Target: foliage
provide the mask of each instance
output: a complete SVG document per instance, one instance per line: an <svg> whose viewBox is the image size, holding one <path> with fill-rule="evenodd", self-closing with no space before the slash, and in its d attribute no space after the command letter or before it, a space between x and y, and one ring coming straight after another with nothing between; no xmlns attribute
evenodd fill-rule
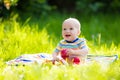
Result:
<svg viewBox="0 0 120 80"><path fill-rule="evenodd" d="M31 13L40 15L41 14L47 14L50 10L51 12L51 9L53 8L48 5L47 4L46 0L26 0L28 1L23 0L19 0L17 4L19 4L17 6L17 10L22 11L24 11L26 13Z"/></svg>
<svg viewBox="0 0 120 80"><path fill-rule="evenodd" d="M29 14L32 15L30 14L39 15L43 15L50 14L48 13L54 9L54 7L48 5L46 1L47 0L2 0L1 2L0 0L1 5L0 3L0 17L7 18L5 17L9 18L12 13L19 13L22 17L24 11L24 14L29 15Z"/></svg>
<svg viewBox="0 0 120 80"><path fill-rule="evenodd" d="M82 14L80 13L84 14L97 13L110 13L108 12L113 13L115 12L116 13L120 11L120 1L118 0L58 0L60 1L52 0L48 0L49 4L52 5L56 6L58 10L62 11L65 12L63 11L69 12L73 12L73 11ZM65 5L63 5L64 2Z"/></svg>
<svg viewBox="0 0 120 80"><path fill-rule="evenodd" d="M80 1L82 0L77 0L76 3L76 8L75 9L79 12L84 12L85 10L85 13L89 13L88 14L92 12L95 13L100 13L100 12L104 13L108 12L113 13L113 11L118 12L119 12L120 4L119 5L120 1L118 0L110 0L112 1L106 0L107 1L101 0L96 0L98 1L94 0L84 0Z"/></svg>
<svg viewBox="0 0 120 80"><path fill-rule="evenodd" d="M99 13L119 13L120 11L120 0L105 0L107 1L101 0L60 0L58 1L54 0L1 0L0 3L0 14L7 16L11 16L9 15L4 15L10 13L11 14L13 12L17 12L22 15L24 11L24 14L29 13L29 14L40 15L49 15L50 12L57 11L64 13L65 12L69 13L74 12L80 14L87 14L96 13L94 14ZM7 8L4 8L5 7ZM6 9L8 10L5 10Z"/></svg>

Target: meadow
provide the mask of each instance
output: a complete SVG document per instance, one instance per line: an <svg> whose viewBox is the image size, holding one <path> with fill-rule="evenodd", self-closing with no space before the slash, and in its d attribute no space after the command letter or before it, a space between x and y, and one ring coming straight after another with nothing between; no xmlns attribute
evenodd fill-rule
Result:
<svg viewBox="0 0 120 80"><path fill-rule="evenodd" d="M90 50L89 54L106 55L112 55L117 54L119 58L120 54L120 36L119 38L120 30L119 32L120 18L119 20L120 15L116 14L114 15L108 14L104 14L85 16L86 15L81 16L77 15L57 14L51 14L48 16L32 17L24 18L26 19L21 21L18 15L11 16L11 18L7 20L4 20L0 22L0 80L52 80L102 80L119 80L120 78L120 61L119 59L113 63L108 66L107 68L96 63L84 66L85 65L74 66L70 66L62 65L58 66L50 64L39 65L21 66L9 66L5 64L5 62L15 58L23 54L29 54L42 53L42 52L46 53L51 54L59 41L60 40L62 39L61 34L61 29L62 21L67 18L70 17L75 17L79 19L81 23L82 27L82 32L80 36L78 37L83 37L87 39L87 43L90 49Z"/></svg>

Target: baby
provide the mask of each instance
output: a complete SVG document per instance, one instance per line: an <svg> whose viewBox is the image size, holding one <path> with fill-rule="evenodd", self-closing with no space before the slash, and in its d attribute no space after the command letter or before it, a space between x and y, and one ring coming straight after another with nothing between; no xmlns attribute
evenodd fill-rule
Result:
<svg viewBox="0 0 120 80"><path fill-rule="evenodd" d="M79 38L79 36L81 32L80 27L81 29L81 25L79 21L75 18L69 18L65 20L62 25L62 34L63 40L61 40L54 51L52 55L53 56L53 60L63 60L67 61L68 64L79 64L84 62L85 60L86 55L87 57L88 51L88 47L86 43L86 40L83 38Z"/></svg>

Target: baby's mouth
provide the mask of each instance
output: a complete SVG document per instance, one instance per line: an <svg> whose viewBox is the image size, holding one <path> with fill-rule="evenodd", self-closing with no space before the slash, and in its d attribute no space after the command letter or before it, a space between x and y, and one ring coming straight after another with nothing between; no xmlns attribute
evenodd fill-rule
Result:
<svg viewBox="0 0 120 80"><path fill-rule="evenodd" d="M72 35L65 35L66 37L70 37Z"/></svg>

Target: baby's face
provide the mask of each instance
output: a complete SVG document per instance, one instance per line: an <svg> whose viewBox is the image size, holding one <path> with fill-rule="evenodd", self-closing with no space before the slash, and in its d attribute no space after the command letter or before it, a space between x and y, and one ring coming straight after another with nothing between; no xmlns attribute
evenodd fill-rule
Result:
<svg viewBox="0 0 120 80"><path fill-rule="evenodd" d="M68 41L72 41L76 39L76 37L77 39L80 33L79 29L73 24L69 22L66 23L64 23L62 27L62 35L64 39Z"/></svg>

